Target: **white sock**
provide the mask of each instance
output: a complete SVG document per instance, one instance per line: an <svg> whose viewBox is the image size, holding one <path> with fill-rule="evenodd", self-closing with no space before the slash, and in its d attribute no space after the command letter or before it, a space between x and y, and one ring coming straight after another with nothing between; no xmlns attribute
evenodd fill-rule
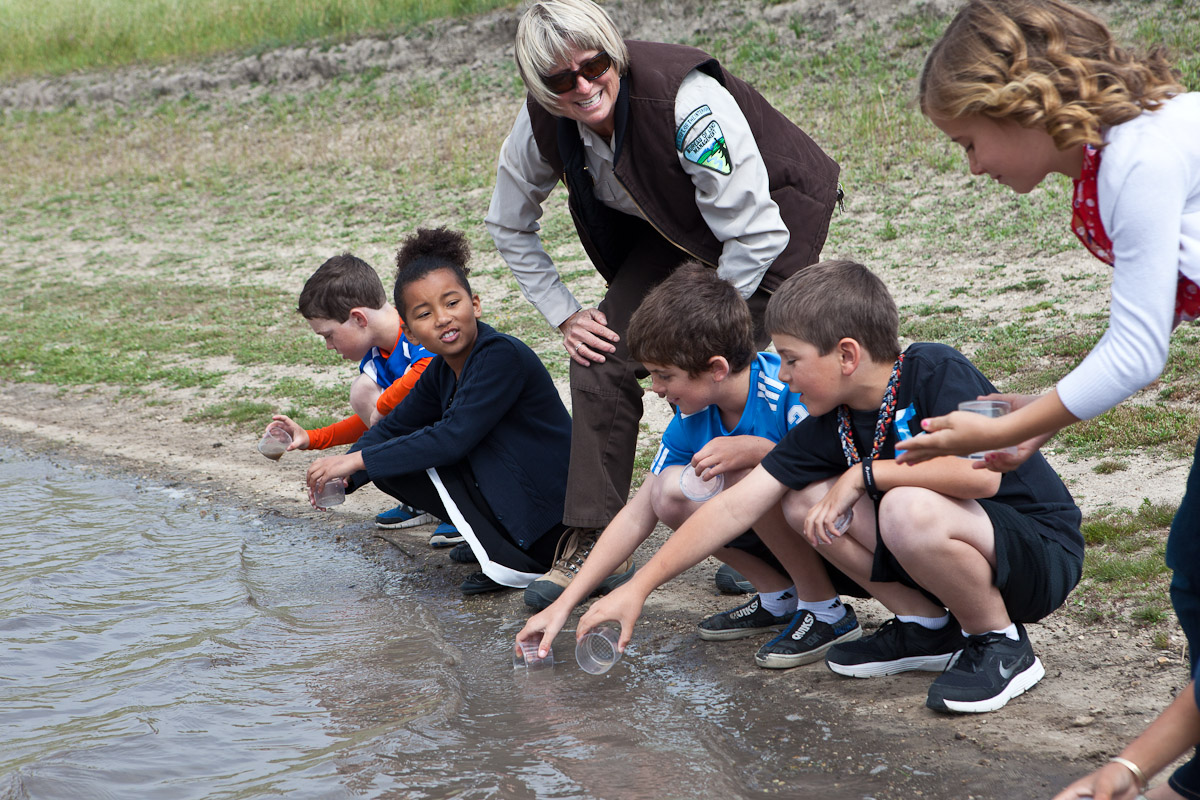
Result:
<svg viewBox="0 0 1200 800"><path fill-rule="evenodd" d="M1003 629L999 630L991 631L991 633L1003 634L1009 639L1013 641L1019 641L1020 639L1015 623L1010 623L1010 625ZM966 635L965 630L963 635Z"/></svg>
<svg viewBox="0 0 1200 800"><path fill-rule="evenodd" d="M808 610L820 621L831 625L844 617L846 613L845 608L838 595L828 599L819 601L799 601L796 607Z"/></svg>
<svg viewBox="0 0 1200 800"><path fill-rule="evenodd" d="M897 615L897 619L901 622L908 623L916 623L929 630L939 630L943 628L948 624L950 617L949 612L939 617L926 617L910 615Z"/></svg>
<svg viewBox="0 0 1200 800"><path fill-rule="evenodd" d="M760 601L763 608L775 616L791 615L796 609L796 595L794 586L783 590L774 592L759 592Z"/></svg>

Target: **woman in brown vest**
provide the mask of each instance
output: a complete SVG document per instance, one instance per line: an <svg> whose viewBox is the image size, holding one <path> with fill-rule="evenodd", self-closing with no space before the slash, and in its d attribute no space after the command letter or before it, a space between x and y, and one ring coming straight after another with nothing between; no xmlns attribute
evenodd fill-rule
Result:
<svg viewBox="0 0 1200 800"><path fill-rule="evenodd" d="M605 11L589 0L537 0L521 17L515 47L517 64L529 94L500 153L496 186L485 223L528 300L562 333L570 364L573 430L564 523L572 528L564 536L555 568L526 591L526 602L541 609L554 600L576 572L598 535L627 500L642 408L642 365L630 359L622 337L631 315L647 292L685 260L696 259L715 268L750 302L760 349L768 343L760 321L769 294L785 277L818 260L838 193L838 166L806 134L705 52L685 46L624 40ZM538 234L543 202L560 179L566 185L575 228L588 257L609 285L597 308L583 308L560 277ZM632 563L625 563L600 588L605 592L632 575Z"/></svg>

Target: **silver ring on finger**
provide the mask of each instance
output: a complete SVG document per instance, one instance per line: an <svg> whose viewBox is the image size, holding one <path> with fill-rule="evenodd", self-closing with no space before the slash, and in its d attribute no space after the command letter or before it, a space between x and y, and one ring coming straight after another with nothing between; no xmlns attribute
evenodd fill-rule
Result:
<svg viewBox="0 0 1200 800"><path fill-rule="evenodd" d="M578 343L574 351L578 354L580 350L584 345L584 344L585 343L582 342Z"/></svg>

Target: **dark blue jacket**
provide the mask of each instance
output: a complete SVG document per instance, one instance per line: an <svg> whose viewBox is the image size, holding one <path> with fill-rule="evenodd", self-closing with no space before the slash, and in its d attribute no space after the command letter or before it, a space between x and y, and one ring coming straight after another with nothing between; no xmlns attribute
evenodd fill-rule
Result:
<svg viewBox="0 0 1200 800"><path fill-rule="evenodd" d="M350 452L361 451L366 469L350 477L352 490L372 480L467 462L491 510L520 547L527 548L562 520L569 457L571 421L551 377L535 353L523 342L479 322L478 337L458 379L442 357L435 357L405 399L355 443Z"/></svg>

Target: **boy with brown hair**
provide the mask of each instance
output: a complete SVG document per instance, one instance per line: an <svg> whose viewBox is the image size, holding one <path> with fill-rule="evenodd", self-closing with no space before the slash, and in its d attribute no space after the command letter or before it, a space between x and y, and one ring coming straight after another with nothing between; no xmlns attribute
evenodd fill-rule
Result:
<svg viewBox="0 0 1200 800"><path fill-rule="evenodd" d="M623 649L647 595L781 501L789 526L896 615L871 635L831 647L825 663L838 674L865 678L921 669L941 672L929 689L927 705L934 710L966 713L993 711L1038 682L1044 673L1021 623L1038 621L1059 607L1080 578L1083 556L1080 513L1059 477L1039 454L1004 476L974 466L972 461L945 456L914 467L895 463L895 443L919 433L921 419L946 413L995 389L963 355L946 345L917 343L900 352L897 308L882 281L859 263L832 260L808 268L787 280L770 300L765 321L783 361L780 377L803 396L811 416L795 427L750 475L695 514L624 587L594 605L579 622L577 637L604 620L621 621ZM854 516L843 534L834 523L850 510Z"/></svg>
<svg viewBox="0 0 1200 800"><path fill-rule="evenodd" d="M307 280L299 296L298 309L315 334L323 338L327 349L336 351L343 359L359 361L359 374L350 385L350 403L354 414L323 428L307 430L285 415L274 415L272 425L282 425L294 439L288 450L323 449L352 443L403 400L424 371L433 354L407 339L402 330L400 316L388 299L379 275L366 261L347 252L327 259ZM431 515L403 504L376 516L376 525L382 528L406 528L435 521ZM431 536L430 545L437 547L451 546L463 540L452 526L441 523Z"/></svg>
<svg viewBox="0 0 1200 800"><path fill-rule="evenodd" d="M606 590L608 576L627 567L631 556L659 522L678 529L702 504L686 496L680 484L687 470L703 481L721 476L727 488L749 473L790 429L808 415L800 399L778 378L779 358L771 353L755 353L749 308L733 286L711 270L695 263L683 266L651 291L632 317L627 335L632 356L644 364L652 379L652 390L677 408L642 486L605 530L575 577L566 586L530 584L525 602L545 610L529 620L517 639L552 641L576 605L597 589ZM711 553L749 578L759 593L744 605L701 621L698 632L703 640L732 640L786 628L757 652L756 663L765 668L787 668L819 659L835 641L848 641L862 634L852 609L842 604L826 566L810 545L792 534L777 503L723 547L715 545ZM830 636L818 639L791 635L809 618L819 619ZM833 576L851 590L843 575Z"/></svg>

